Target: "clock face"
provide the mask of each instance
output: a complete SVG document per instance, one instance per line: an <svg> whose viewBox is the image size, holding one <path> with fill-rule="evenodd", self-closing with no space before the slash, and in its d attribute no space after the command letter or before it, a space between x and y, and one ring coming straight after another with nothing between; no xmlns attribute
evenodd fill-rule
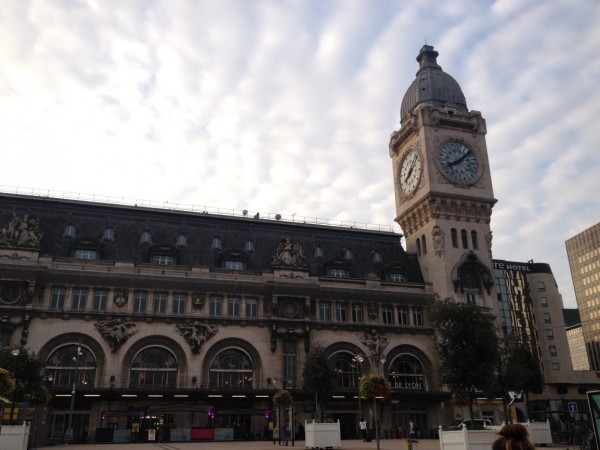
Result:
<svg viewBox="0 0 600 450"><path fill-rule="evenodd" d="M451 141L446 143L440 148L439 155L439 164L443 172L451 181L464 182L472 182L478 173L478 161L474 151L464 144L456 141Z"/></svg>
<svg viewBox="0 0 600 450"><path fill-rule="evenodd" d="M399 177L400 187L403 193L408 195L414 192L418 186L421 177L422 169L422 162L419 154L415 149L406 155L401 164L399 172Z"/></svg>

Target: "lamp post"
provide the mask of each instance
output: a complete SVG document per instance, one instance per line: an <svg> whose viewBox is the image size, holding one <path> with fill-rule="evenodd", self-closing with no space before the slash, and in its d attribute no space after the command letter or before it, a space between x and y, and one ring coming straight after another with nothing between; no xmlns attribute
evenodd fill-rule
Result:
<svg viewBox="0 0 600 450"><path fill-rule="evenodd" d="M16 392L18 388L19 381L16 372L16 365L17 359L20 355L20 348L16 348L11 350L10 354L12 358L12 375L15 381L15 387L12 393L12 399L10 415L10 423L14 425L15 421L14 418L14 414L16 399Z"/></svg>
<svg viewBox="0 0 600 450"><path fill-rule="evenodd" d="M364 357L357 354L351 360L356 363L357 375L357 383L356 387L358 391L358 420L360 421L362 417L362 407L361 403L360 384L360 377L362 370L362 364L364 361Z"/></svg>
<svg viewBox="0 0 600 450"><path fill-rule="evenodd" d="M74 407L76 390L78 378L79 360L82 353L80 344L78 344L76 350L76 354L73 358L74 366L74 376L71 394L70 408L69 412L68 421L68 427L65 433L64 440L67 441L73 441L73 427L72 429Z"/></svg>

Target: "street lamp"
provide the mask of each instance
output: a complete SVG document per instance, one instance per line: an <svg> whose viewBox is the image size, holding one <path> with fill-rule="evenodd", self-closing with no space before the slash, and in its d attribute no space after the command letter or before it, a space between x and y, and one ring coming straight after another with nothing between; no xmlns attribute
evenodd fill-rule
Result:
<svg viewBox="0 0 600 450"><path fill-rule="evenodd" d="M78 378L79 363L79 359L82 354L82 349L80 344L78 344L76 350L76 354L73 358L74 366L74 376L71 394L70 408L69 412L68 423L68 427L65 433L64 440L67 441L73 441L73 430L72 426L73 418L74 406L76 390Z"/></svg>
<svg viewBox="0 0 600 450"><path fill-rule="evenodd" d="M16 392L18 388L19 381L16 372L16 365L17 359L20 355L20 348L16 348L11 350L10 354L12 358L12 375L15 381L15 387L12 393L12 399L10 415L10 423L14 425L15 421L14 418L14 414L16 398Z"/></svg>
<svg viewBox="0 0 600 450"><path fill-rule="evenodd" d="M358 399L359 419L359 421L362 416L362 410L360 390L360 377L362 370L362 364L364 361L364 357L360 355L355 355L352 359L352 361L356 363L357 373L357 381Z"/></svg>

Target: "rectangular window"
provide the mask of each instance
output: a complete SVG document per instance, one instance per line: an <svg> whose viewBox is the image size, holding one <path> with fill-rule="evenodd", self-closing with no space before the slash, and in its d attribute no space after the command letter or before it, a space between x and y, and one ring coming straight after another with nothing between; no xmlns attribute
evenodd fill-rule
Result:
<svg viewBox="0 0 600 450"><path fill-rule="evenodd" d="M175 260L173 256L161 255L154 255L152 259L152 263L154 264L163 265L174 265L175 261Z"/></svg>
<svg viewBox="0 0 600 450"><path fill-rule="evenodd" d="M546 335L549 340L553 340L554 338L554 333L552 329L547 329L546 331Z"/></svg>
<svg viewBox="0 0 600 450"><path fill-rule="evenodd" d="M222 312L222 296L212 295L209 300L209 315L212 316L221 316Z"/></svg>
<svg viewBox="0 0 600 450"><path fill-rule="evenodd" d="M389 325L394 324L393 306L389 305L384 305L382 308L382 315L383 323Z"/></svg>
<svg viewBox="0 0 600 450"><path fill-rule="evenodd" d="M72 310L84 310L86 306L87 294L88 290L83 288L77 288L73 289L72 296Z"/></svg>
<svg viewBox="0 0 600 450"><path fill-rule="evenodd" d="M166 306L168 298L168 294L164 293L156 293L156 291L153 295L153 312L156 314L162 313L163 315L166 311Z"/></svg>
<svg viewBox="0 0 600 450"><path fill-rule="evenodd" d="M549 313L543 313L544 324L545 323L551 323L551 318Z"/></svg>
<svg viewBox="0 0 600 450"><path fill-rule="evenodd" d="M66 295L66 289L64 288L53 288L52 291L51 297L50 308L55 309L63 309Z"/></svg>
<svg viewBox="0 0 600 450"><path fill-rule="evenodd" d="M423 311L422 307L417 307L413 306L412 309L413 321L413 325L418 326L423 326Z"/></svg>
<svg viewBox="0 0 600 450"><path fill-rule="evenodd" d="M363 312L363 308L362 304L356 303L355 302L352 306L352 322L357 323L361 323L364 321Z"/></svg>
<svg viewBox="0 0 600 450"><path fill-rule="evenodd" d="M101 289L97 290L94 290L93 307L94 311L103 311L107 309L108 295L108 290Z"/></svg>
<svg viewBox="0 0 600 450"><path fill-rule="evenodd" d="M336 305L336 321L339 322L346 322L347 320L347 312L346 303L342 302L337 302Z"/></svg>
<svg viewBox="0 0 600 450"><path fill-rule="evenodd" d="M138 313L146 313L147 293L143 292L142 292L134 292L133 312Z"/></svg>
<svg viewBox="0 0 600 450"><path fill-rule="evenodd" d="M560 364L557 362L553 362L552 365L552 370L560 370Z"/></svg>
<svg viewBox="0 0 600 450"><path fill-rule="evenodd" d="M549 350L550 356L554 357L558 356L556 346L549 346Z"/></svg>
<svg viewBox="0 0 600 450"><path fill-rule="evenodd" d="M399 325L409 325L409 316L408 307L406 306L399 306L398 309L398 321Z"/></svg>
<svg viewBox="0 0 600 450"><path fill-rule="evenodd" d="M320 301L319 303L320 319L322 321L331 321L331 306L330 302L324 301Z"/></svg>
<svg viewBox="0 0 600 450"><path fill-rule="evenodd" d="M257 318L258 306L258 300L255 298L246 298L245 304L246 308L245 315L250 318Z"/></svg>
<svg viewBox="0 0 600 450"><path fill-rule="evenodd" d="M224 268L226 269L235 270L245 270L246 266L245 262L242 261L226 260L224 264Z"/></svg>
<svg viewBox="0 0 600 450"><path fill-rule="evenodd" d="M338 268L330 268L328 271L328 276L332 277L341 278L348 278L349 276L348 271L344 269Z"/></svg>
<svg viewBox="0 0 600 450"><path fill-rule="evenodd" d="M406 281L406 277L404 274L398 273L388 273L386 277L388 281L397 282L404 282Z"/></svg>
<svg viewBox="0 0 600 450"><path fill-rule="evenodd" d="M174 294L173 297L173 314L180 315L184 315L185 313L186 294Z"/></svg>
<svg viewBox="0 0 600 450"><path fill-rule="evenodd" d="M537 283L537 287L539 291L545 291L545 283L542 281L538 281Z"/></svg>
<svg viewBox="0 0 600 450"><path fill-rule="evenodd" d="M548 307L548 301L546 297L540 297L540 305L543 307Z"/></svg>
<svg viewBox="0 0 600 450"><path fill-rule="evenodd" d="M228 297L228 316L231 317L239 317L240 315L240 298L238 297Z"/></svg>
<svg viewBox="0 0 600 450"><path fill-rule="evenodd" d="M296 341L289 340L285 340L283 344L284 358L284 379L282 385L283 388L294 388L296 385L297 360L296 355Z"/></svg>

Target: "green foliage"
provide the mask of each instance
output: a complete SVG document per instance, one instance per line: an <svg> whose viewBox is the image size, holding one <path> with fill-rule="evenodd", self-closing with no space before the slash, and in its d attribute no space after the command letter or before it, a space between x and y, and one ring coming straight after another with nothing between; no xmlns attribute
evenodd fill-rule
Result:
<svg viewBox="0 0 600 450"><path fill-rule="evenodd" d="M383 375L366 375L360 378L359 391L361 398L367 400L371 400L377 397L381 397L386 400L390 399L391 393L389 384Z"/></svg>
<svg viewBox="0 0 600 450"><path fill-rule="evenodd" d="M15 381L11 375L9 371L3 368L0 368L0 396L6 396L11 393L12 393L15 387Z"/></svg>
<svg viewBox="0 0 600 450"><path fill-rule="evenodd" d="M0 350L0 367L6 368L12 375L15 381L14 398L16 402L23 403L36 403L47 404L50 398L48 391L44 383L42 374L44 367L43 361L34 354L24 348L20 348L17 356L12 355L10 349Z"/></svg>
<svg viewBox="0 0 600 450"><path fill-rule="evenodd" d="M544 381L538 358L533 355L528 346L518 343L505 345L504 354L504 361L500 373L503 379L503 384L507 391L542 392Z"/></svg>
<svg viewBox="0 0 600 450"><path fill-rule="evenodd" d="M320 399L324 400L330 397L336 386L336 373L331 363L327 357L322 346L318 345L312 347L310 352L306 356L302 372L303 382L303 389L307 391L315 393Z"/></svg>
<svg viewBox="0 0 600 450"><path fill-rule="evenodd" d="M284 389L279 389L273 396L272 400L273 404L275 407L284 406L288 406L292 404L293 400L292 396L289 391L288 391Z"/></svg>
<svg viewBox="0 0 600 450"><path fill-rule="evenodd" d="M489 390L495 383L496 379L495 374L499 365L500 356L499 342L492 319L484 315L478 306L460 303L448 299L438 301L432 306L431 317L438 330L438 350L440 362L440 379L456 396L469 399L472 394L473 390Z"/></svg>

